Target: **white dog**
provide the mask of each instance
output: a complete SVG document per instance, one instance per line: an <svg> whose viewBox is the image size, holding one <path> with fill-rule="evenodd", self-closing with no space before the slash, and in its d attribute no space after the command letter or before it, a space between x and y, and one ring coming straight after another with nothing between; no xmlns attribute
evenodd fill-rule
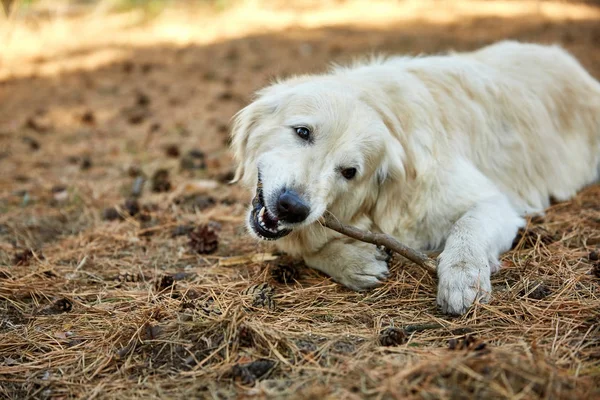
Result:
<svg viewBox="0 0 600 400"><path fill-rule="evenodd" d="M563 201L600 177L600 86L573 57L558 47L502 42L471 53L378 59L348 67L337 67L327 74L294 77L261 90L256 100L237 114L232 133L232 146L239 165L235 178L256 190L248 220L249 230L260 239L277 239L278 248L290 254L303 257L306 263L356 291L379 285L388 275L386 255L375 246L353 240L321 226L317 220L328 210L342 222L367 230L389 233L405 244L426 251L443 249L438 260L438 303L445 313L463 314L475 300L488 301L491 292L490 275L499 268L499 254L509 249L525 214L542 213L552 197Z"/></svg>

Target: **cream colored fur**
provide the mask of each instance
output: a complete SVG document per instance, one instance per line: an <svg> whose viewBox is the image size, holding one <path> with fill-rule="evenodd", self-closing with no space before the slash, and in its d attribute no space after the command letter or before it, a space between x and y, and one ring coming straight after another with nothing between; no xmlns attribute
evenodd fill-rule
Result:
<svg viewBox="0 0 600 400"><path fill-rule="evenodd" d="M258 92L258 98L235 117L232 146L239 165L236 178L255 190L260 167L267 208L274 207L272 197L285 186L295 188L311 206L311 215L289 235L276 241L277 247L290 254L303 257L307 265L319 269L350 288L360 290L375 286L385 279L388 271L384 256L374 246L353 241L319 225L316 221L327 209L343 222L365 229L391 234L405 244L424 250L440 250L438 303L445 313L463 314L475 300L488 301L491 291L490 274L498 269L500 254L509 249L525 214L542 213L552 197L563 201L600 177L600 84L587 73L573 57L559 47L503 42L473 52L435 56L377 59L347 67L337 67L327 74L296 77L272 85ZM302 142L291 127L300 124L313 129L314 143ZM348 181L338 173L341 168L355 167L358 171L355 179Z"/></svg>

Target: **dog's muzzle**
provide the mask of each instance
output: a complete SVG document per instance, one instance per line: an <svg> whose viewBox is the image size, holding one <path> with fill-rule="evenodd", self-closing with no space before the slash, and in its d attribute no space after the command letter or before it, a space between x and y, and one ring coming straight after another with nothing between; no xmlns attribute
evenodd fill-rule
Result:
<svg viewBox="0 0 600 400"><path fill-rule="evenodd" d="M257 236L264 240L275 240L283 237L289 234L291 230L282 226L280 219L271 214L267 209L264 201L261 178L259 173L256 194L252 202L252 209L250 215L250 226Z"/></svg>

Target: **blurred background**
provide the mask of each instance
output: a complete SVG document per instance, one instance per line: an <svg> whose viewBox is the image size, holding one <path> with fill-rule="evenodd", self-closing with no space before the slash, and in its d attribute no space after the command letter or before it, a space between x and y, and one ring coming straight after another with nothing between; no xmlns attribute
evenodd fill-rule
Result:
<svg viewBox="0 0 600 400"><path fill-rule="evenodd" d="M87 106L93 110L96 123L112 121L125 98L119 95L143 86L148 96L153 95L151 111L137 126L146 132L157 124L170 131L178 123L200 124L194 132L211 133L211 144L216 129L224 133L223 123L248 100L250 93L276 76L323 70L332 61L343 62L357 55L374 52L414 54L452 50L470 50L504 38L561 44L571 50L596 77L600 68L600 1L482 0L211 0L2 0L5 12L0 17L0 80L4 85L0 125L4 131L13 131L31 116L26 111L42 108L53 128L75 129L68 124L80 122L63 116ZM60 87L50 89L57 79L61 81Z"/></svg>
<svg viewBox="0 0 600 400"><path fill-rule="evenodd" d="M332 62L343 63L367 53L408 54L471 50L504 39L560 44L573 53L594 76L600 77L600 1L485 0L147 0L2 0L3 10L0 14L0 185L0 211L20 213L24 192L30 204L43 204L46 197L53 199L52 187L69 187L69 199L81 199L92 210L120 202L131 188L129 169L134 167L149 176L161 169L169 170L173 188L184 186L190 179L209 179L225 182L231 175L232 163L227 149L230 118L251 100L253 92L269 83L273 78L302 73L324 71ZM203 156L201 161L188 159L194 154ZM228 189L217 190L229 197ZM236 214L237 208L226 212Z"/></svg>
<svg viewBox="0 0 600 400"><path fill-rule="evenodd" d="M311 51L304 44L315 46L315 52L321 53L325 43L337 49L329 54L335 57L356 50L369 50L418 53L422 51L438 51L450 48L468 48L504 38L517 38L574 45L582 39L573 31L556 33L553 25L592 25L598 23L598 0L563 0L553 1L535 0L489 1L455 0L323 0L146 0L2 0L6 14L0 21L2 69L0 77L45 74L85 67L96 67L127 58L133 49L161 45L183 48L187 46L203 46L261 35L296 41L306 56ZM335 38L307 33L325 27L331 28ZM293 29L305 29L305 37L288 34ZM278 68L270 62L267 68ZM362 30L364 35L351 35ZM598 37L587 38L597 42ZM345 37L343 29L349 29Z"/></svg>
<svg viewBox="0 0 600 400"><path fill-rule="evenodd" d="M173 188L192 178L226 180L231 174L232 164L227 148L230 118L250 100L254 92L275 78L300 73L324 71L332 62L341 63L369 53L408 54L471 50L504 39L560 44L573 53L596 78L600 76L600 1L485 0L151 0L2 0L3 10L0 14L0 188L0 212L22 203L22 194L27 192L29 201L53 196L51 189L58 185L72 188L94 208L116 202L129 188L127 171L132 165L148 175L163 168L172 171ZM201 162L184 159L189 152L203 157Z"/></svg>

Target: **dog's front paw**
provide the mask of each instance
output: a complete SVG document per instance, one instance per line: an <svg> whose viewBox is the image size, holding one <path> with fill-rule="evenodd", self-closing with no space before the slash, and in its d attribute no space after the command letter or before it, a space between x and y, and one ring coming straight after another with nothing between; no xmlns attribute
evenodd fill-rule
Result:
<svg viewBox="0 0 600 400"><path fill-rule="evenodd" d="M344 273L334 279L345 286L356 291L361 291L380 286L389 275L387 263L384 261L377 260L358 266L353 266L344 271Z"/></svg>
<svg viewBox="0 0 600 400"><path fill-rule="evenodd" d="M340 273L333 277L336 281L353 290L358 291L366 290L381 285L389 274L388 263L391 259L391 254L382 248L375 248L375 251L362 251L350 258L346 259L347 263Z"/></svg>
<svg viewBox="0 0 600 400"><path fill-rule="evenodd" d="M438 276L439 282L438 287L437 302L444 313L454 315L463 315L473 303L477 300L481 302L488 302L491 296L490 266L486 257L471 257L463 255L456 255L441 253L438 264Z"/></svg>
<svg viewBox="0 0 600 400"><path fill-rule="evenodd" d="M388 275L388 263L392 257L385 249L364 243L346 243L339 241L334 241L323 250L317 254L304 256L304 260L307 265L323 272L327 274L337 282L355 291L361 291L381 285Z"/></svg>

